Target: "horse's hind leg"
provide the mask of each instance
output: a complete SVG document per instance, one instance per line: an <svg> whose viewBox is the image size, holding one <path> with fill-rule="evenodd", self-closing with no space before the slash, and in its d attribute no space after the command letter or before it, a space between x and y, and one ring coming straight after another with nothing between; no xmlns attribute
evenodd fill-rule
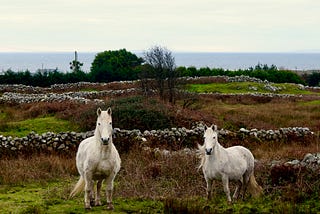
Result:
<svg viewBox="0 0 320 214"><path fill-rule="evenodd" d="M100 194L101 192L102 180L99 180L97 183L97 190L95 200L95 206L100 206L102 205L101 200Z"/></svg>
<svg viewBox="0 0 320 214"><path fill-rule="evenodd" d="M250 177L251 176L247 173L245 173L243 177L243 193L242 198L244 199L248 185Z"/></svg>
<svg viewBox="0 0 320 214"><path fill-rule="evenodd" d="M233 199L238 199L241 191L242 189L242 185L243 187L242 183L243 182L239 180L237 183L237 185L235 191L233 195Z"/></svg>

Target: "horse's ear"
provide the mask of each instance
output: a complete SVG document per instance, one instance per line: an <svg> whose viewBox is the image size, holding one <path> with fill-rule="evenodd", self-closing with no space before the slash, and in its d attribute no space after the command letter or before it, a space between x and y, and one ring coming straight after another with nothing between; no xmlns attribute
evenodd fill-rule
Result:
<svg viewBox="0 0 320 214"><path fill-rule="evenodd" d="M218 130L217 125L213 125L214 129L214 131L217 131Z"/></svg>
<svg viewBox="0 0 320 214"><path fill-rule="evenodd" d="M208 128L208 127L205 123L204 130L205 132Z"/></svg>
<svg viewBox="0 0 320 214"><path fill-rule="evenodd" d="M98 108L97 111L97 116L100 116L101 114L101 108Z"/></svg>
<svg viewBox="0 0 320 214"><path fill-rule="evenodd" d="M107 112L111 117L112 111L110 107L107 109Z"/></svg>

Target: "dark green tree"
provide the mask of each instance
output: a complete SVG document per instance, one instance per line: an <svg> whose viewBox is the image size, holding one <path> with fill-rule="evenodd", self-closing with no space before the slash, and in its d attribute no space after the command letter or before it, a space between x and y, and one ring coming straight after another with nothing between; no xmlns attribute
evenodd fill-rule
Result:
<svg viewBox="0 0 320 214"><path fill-rule="evenodd" d="M320 86L320 72L315 72L315 71L313 72L307 76L306 80L309 86Z"/></svg>
<svg viewBox="0 0 320 214"><path fill-rule="evenodd" d="M143 59L138 57L134 54L130 52L126 51L126 49L122 49L114 51L107 51L101 52L96 55L94 60L92 63L90 75L92 81L97 82L106 82L126 80L133 80L138 78L138 71L136 67L142 64Z"/></svg>

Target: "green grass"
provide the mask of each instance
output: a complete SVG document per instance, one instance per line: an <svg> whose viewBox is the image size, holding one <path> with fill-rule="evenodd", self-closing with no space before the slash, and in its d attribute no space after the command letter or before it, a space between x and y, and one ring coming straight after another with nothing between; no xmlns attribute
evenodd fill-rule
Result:
<svg viewBox="0 0 320 214"><path fill-rule="evenodd" d="M156 200L136 198L122 198L115 196L113 202L115 209L113 212L105 210L105 206L93 207L90 213L181 213L301 213L299 212L315 213L319 212L320 206L316 198L308 200L303 203L299 203L291 201L280 201L273 197L267 196L263 196L257 199L252 198L248 198L241 200L235 202L231 205L226 202L224 195L219 197L215 197L209 202L203 197L197 197L180 199L178 198L172 199ZM71 180L62 180L58 181L45 183L36 183L14 186L0 186L0 201L1 213L82 213L87 213L84 208L83 197L83 193L72 199L68 199L69 193L75 181ZM102 198L102 204L106 204L105 198Z"/></svg>
<svg viewBox="0 0 320 214"><path fill-rule="evenodd" d="M285 83L277 84L271 84L271 85L279 88L280 89L275 92L270 91L265 88L265 84L250 82L233 82L231 83L221 83L199 84L190 84L186 85L186 89L189 91L199 93L233 93L237 94L242 93L255 93L253 92L262 93L267 93L288 94L316 94L309 91L300 89L298 85Z"/></svg>
<svg viewBox="0 0 320 214"><path fill-rule="evenodd" d="M2 135L16 137L22 137L27 135L31 132L33 131L37 133L54 132L56 133L70 131L78 131L79 128L75 125L65 120L59 119L55 117L51 116L47 117L41 117L32 119L28 119L23 121L13 122L1 123L0 126L0 134Z"/></svg>
<svg viewBox="0 0 320 214"><path fill-rule="evenodd" d="M84 208L83 194L81 194L72 199L67 199L70 191L74 184L73 181L65 180L65 181L46 183L34 183L17 186L0 186L0 201L1 213L79 213L87 213ZM90 213L160 213L163 208L163 203L159 201L135 199L117 198L115 197L113 202L115 209L113 212L106 210L105 206L93 207ZM101 203L106 204L104 196Z"/></svg>
<svg viewBox="0 0 320 214"><path fill-rule="evenodd" d="M320 100L311 100L313 101L301 102L302 105L309 106L313 106L320 105Z"/></svg>

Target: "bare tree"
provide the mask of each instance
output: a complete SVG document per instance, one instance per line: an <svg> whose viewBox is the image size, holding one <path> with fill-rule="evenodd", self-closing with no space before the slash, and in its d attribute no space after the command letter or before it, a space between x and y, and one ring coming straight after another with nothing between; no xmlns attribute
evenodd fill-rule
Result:
<svg viewBox="0 0 320 214"><path fill-rule="evenodd" d="M167 49L168 48L158 46L154 46L144 53L144 59L147 64L151 66L153 75L157 82L157 87L159 94L159 95L163 100L165 97L166 85L168 90L169 102L174 102L174 92L176 85L176 80L177 76L176 69L175 60L172 54L172 52ZM167 85L165 84L166 82L167 80Z"/></svg>

